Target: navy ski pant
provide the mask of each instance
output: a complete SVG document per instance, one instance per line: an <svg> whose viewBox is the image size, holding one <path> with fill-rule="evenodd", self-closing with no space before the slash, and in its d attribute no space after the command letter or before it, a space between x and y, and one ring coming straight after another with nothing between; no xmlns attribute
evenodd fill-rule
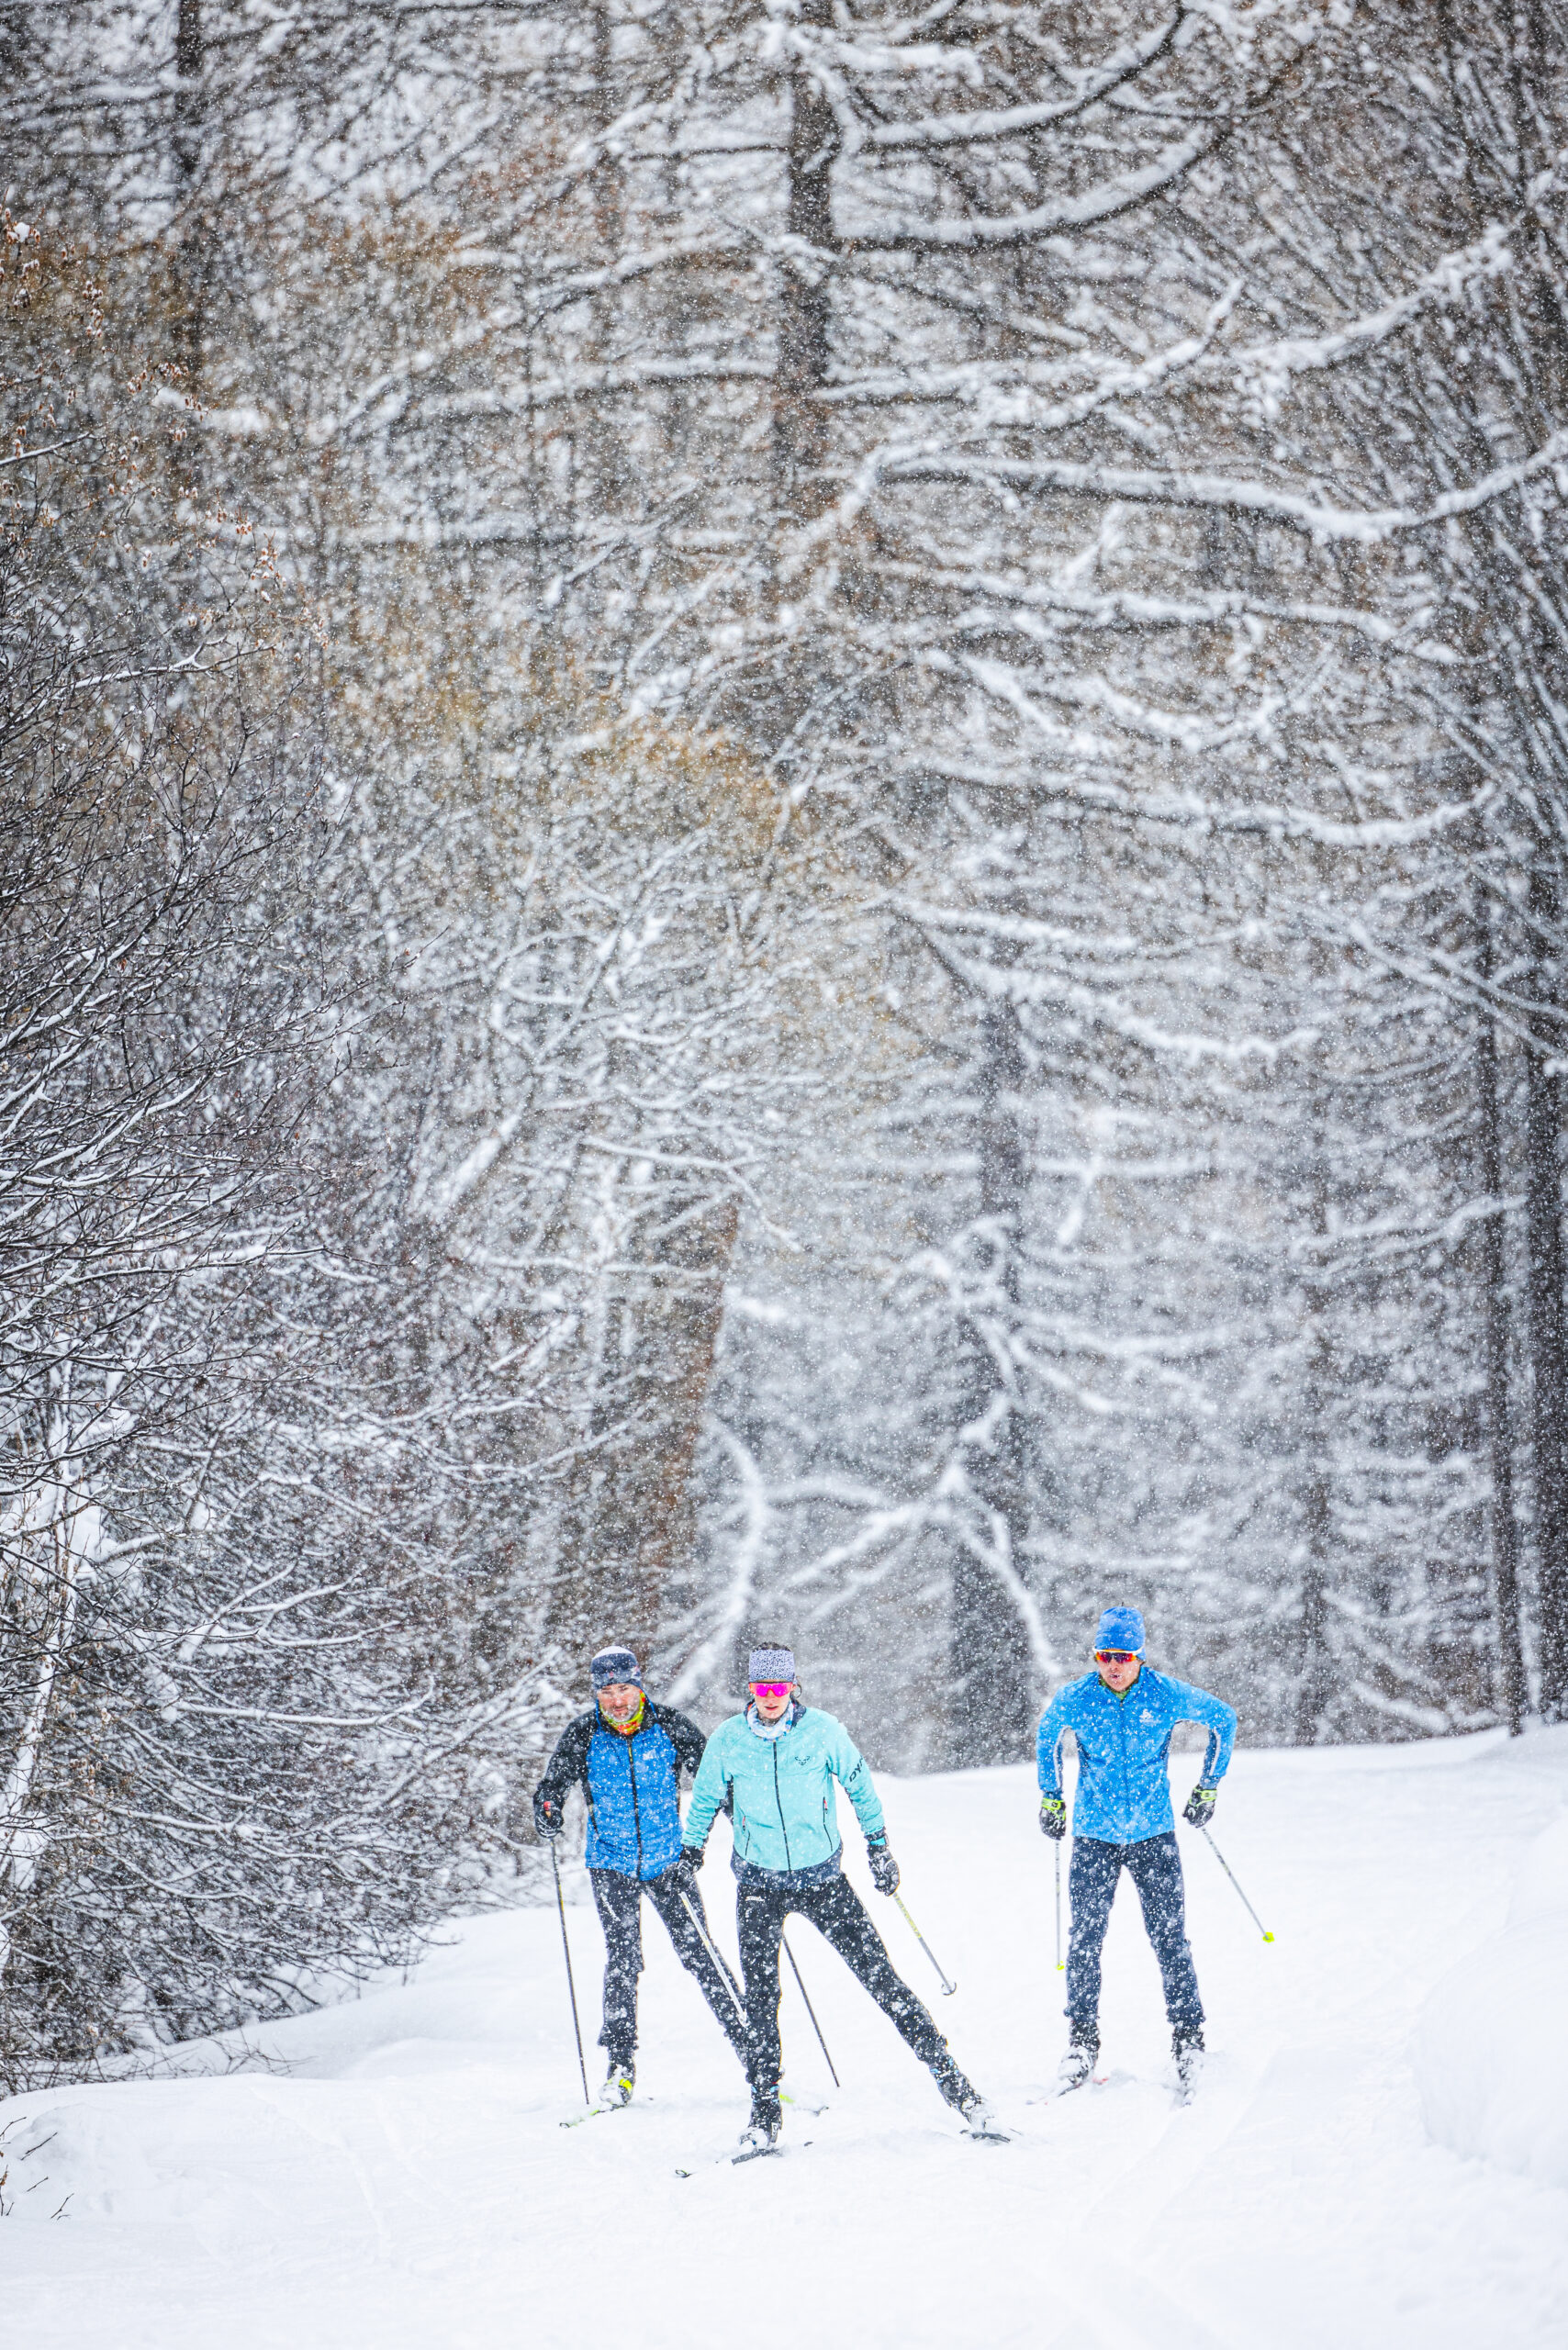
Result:
<svg viewBox="0 0 1568 2350"><path fill-rule="evenodd" d="M596 1869L588 1872L606 1942L603 2023L599 2039L612 2065L631 2062L636 2046L638 1979L644 1967L640 1901L644 1894L663 1920L680 1963L692 1974L744 2068L749 2056L747 2029L731 1988L705 1951L673 1871L649 1882L614 1872ZM698 1891L692 1904L706 1933L707 1919Z"/></svg>
<svg viewBox="0 0 1568 2350"><path fill-rule="evenodd" d="M796 1912L815 1926L845 1960L919 2058L929 2066L946 2053L946 2044L927 2009L893 1969L879 1933L852 1885L840 1874L804 1887L742 1883L737 1890L737 1928L750 2016L753 2050L749 2076L753 2088L776 2088L782 2066L778 2023L780 1945L786 1916Z"/></svg>
<svg viewBox="0 0 1568 2350"><path fill-rule="evenodd" d="M1126 1866L1138 1891L1145 1925L1161 1971L1168 2018L1174 2028L1198 2029L1204 2018L1184 1924L1184 1897L1182 1862L1173 1830L1126 1846L1092 1839L1074 1839L1070 1869L1070 1928L1067 1967L1068 2013L1077 2038L1096 2039L1103 1947L1120 1871Z"/></svg>

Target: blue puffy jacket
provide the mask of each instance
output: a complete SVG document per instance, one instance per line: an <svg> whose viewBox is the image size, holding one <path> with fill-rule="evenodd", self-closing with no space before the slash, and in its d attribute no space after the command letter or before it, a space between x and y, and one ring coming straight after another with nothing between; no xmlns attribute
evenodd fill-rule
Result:
<svg viewBox="0 0 1568 2350"><path fill-rule="evenodd" d="M564 1732L532 1798L536 1826L543 1834L545 1807L559 1811L572 1784L583 1787L589 1808L587 1866L647 1881L660 1875L679 1857L682 1841L678 1805L678 1774L682 1766L695 1773L703 1756L704 1740L696 1724L672 1708L645 1700L641 1726L631 1737L606 1728L597 1707L575 1718Z"/></svg>
<svg viewBox="0 0 1568 2350"><path fill-rule="evenodd" d="M834 1781L845 1786L868 1842L885 1841L885 1820L868 1768L841 1723L827 1714L796 1702L790 1729L776 1740L757 1736L743 1713L723 1721L709 1739L689 1807L685 1841L697 1849L704 1845L717 1812L727 1806L732 1810L735 1864L783 1874L821 1868L829 1874L843 1848L836 1823Z"/></svg>
<svg viewBox="0 0 1568 2350"><path fill-rule="evenodd" d="M1120 1697L1093 1672L1057 1691L1041 1719L1037 1739L1037 1775L1043 1794L1060 1794L1060 1747L1068 1730L1076 1735L1080 1774L1072 1821L1073 1836L1121 1844L1140 1842L1175 1828L1167 1774L1171 1731L1181 1720L1198 1721L1210 1730L1199 1784L1213 1786L1222 1778L1230 1762L1238 1719L1235 1710L1221 1699L1145 1667Z"/></svg>

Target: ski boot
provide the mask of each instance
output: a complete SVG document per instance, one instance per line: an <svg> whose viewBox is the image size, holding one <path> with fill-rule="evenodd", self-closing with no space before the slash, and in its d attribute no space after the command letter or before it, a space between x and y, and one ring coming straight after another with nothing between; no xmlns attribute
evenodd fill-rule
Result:
<svg viewBox="0 0 1568 2350"><path fill-rule="evenodd" d="M930 2069L940 2093L947 2104L960 2115L966 2129L975 2136L998 2135L992 2110L982 2096L961 2072L945 2048L931 2064Z"/></svg>
<svg viewBox="0 0 1568 2350"><path fill-rule="evenodd" d="M780 2101L776 2088L753 2087L750 2121L741 2136L735 2160L743 2160L772 2152L776 2147L781 2129L782 2114Z"/></svg>
<svg viewBox="0 0 1568 2350"><path fill-rule="evenodd" d="M1055 2090L1059 2097L1079 2088L1091 2078L1099 2052L1098 2037L1081 2037L1075 2030L1058 2066Z"/></svg>
<svg viewBox="0 0 1568 2350"><path fill-rule="evenodd" d="M622 2062L612 2061L599 2098L599 2108L610 2109L627 2106L632 2099L634 2085L634 2062L629 2058Z"/></svg>
<svg viewBox="0 0 1568 2350"><path fill-rule="evenodd" d="M1173 2030L1172 2045L1178 2082L1178 2095L1182 2103L1190 2101L1198 2085L1204 2064L1204 2040L1201 2026L1178 2026Z"/></svg>

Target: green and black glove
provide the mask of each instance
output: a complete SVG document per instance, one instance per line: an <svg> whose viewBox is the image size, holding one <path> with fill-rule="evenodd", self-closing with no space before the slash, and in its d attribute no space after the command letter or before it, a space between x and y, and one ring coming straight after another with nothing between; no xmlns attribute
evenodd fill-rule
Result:
<svg viewBox="0 0 1568 2350"><path fill-rule="evenodd" d="M1185 1821L1199 1829L1204 1828L1213 1817L1216 1799L1216 1789L1200 1785L1193 1789L1184 1807L1182 1816Z"/></svg>
<svg viewBox="0 0 1568 2350"><path fill-rule="evenodd" d="M1053 1841L1060 1841L1066 1835L1067 1822L1067 1809L1064 1796L1058 1795L1042 1796L1040 1807L1039 1821L1042 1833Z"/></svg>

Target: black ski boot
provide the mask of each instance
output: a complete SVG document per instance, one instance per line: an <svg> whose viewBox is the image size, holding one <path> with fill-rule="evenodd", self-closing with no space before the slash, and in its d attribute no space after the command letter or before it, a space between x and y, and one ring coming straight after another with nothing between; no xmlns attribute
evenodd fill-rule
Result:
<svg viewBox="0 0 1568 2350"><path fill-rule="evenodd" d="M1071 2032L1068 2048L1058 2066L1056 2084L1057 2095L1064 2095L1081 2087L1091 2078L1099 2053L1098 2035L1083 2035L1076 2026Z"/></svg>
<svg viewBox="0 0 1568 2350"><path fill-rule="evenodd" d="M736 2160L771 2152L776 2145L780 2132L782 2117L780 2099L776 2087L753 2087L750 2121L740 2139Z"/></svg>
<svg viewBox="0 0 1568 2350"><path fill-rule="evenodd" d="M968 2130L976 2134L984 2134L994 2130L994 2116L985 2099L958 2067L947 2050L944 2048L931 2063L930 2069L940 2093L947 2104L959 2113Z"/></svg>
<svg viewBox="0 0 1568 2350"><path fill-rule="evenodd" d="M1202 2028L1198 2026L1178 2026L1173 2029L1172 2044L1181 2101L1187 2102L1193 2097L1202 2074L1204 2050Z"/></svg>
<svg viewBox="0 0 1568 2350"><path fill-rule="evenodd" d="M630 2058L621 2060L611 2058L607 2077L599 2095L599 2105L605 2109L625 2106L631 2102L634 2087L634 2062Z"/></svg>

